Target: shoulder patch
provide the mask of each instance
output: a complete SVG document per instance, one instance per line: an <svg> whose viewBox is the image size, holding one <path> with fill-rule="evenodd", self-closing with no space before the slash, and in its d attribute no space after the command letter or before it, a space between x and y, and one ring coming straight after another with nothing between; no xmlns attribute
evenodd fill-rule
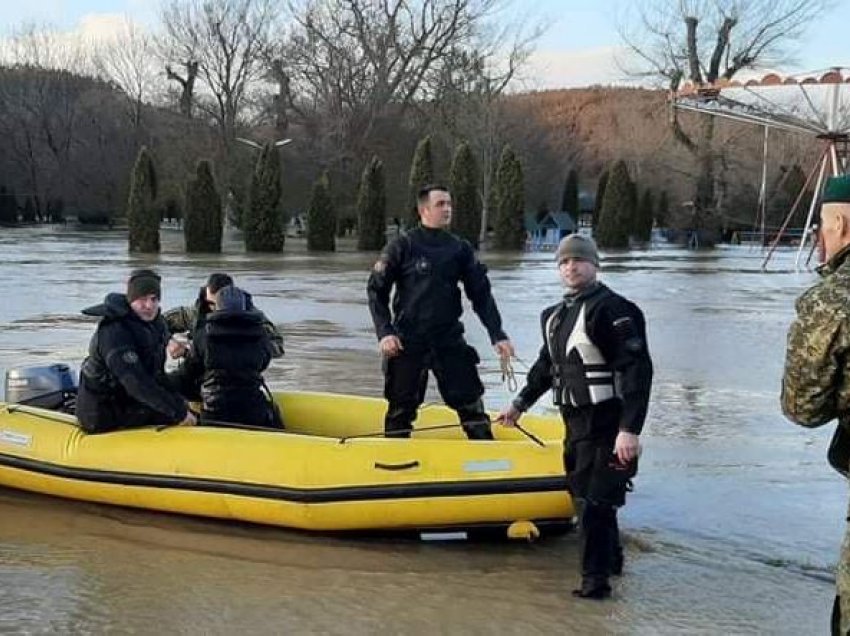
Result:
<svg viewBox="0 0 850 636"><path fill-rule="evenodd" d="M135 364L139 362L139 357L135 351L130 350L122 353L122 359L125 363L130 364Z"/></svg>

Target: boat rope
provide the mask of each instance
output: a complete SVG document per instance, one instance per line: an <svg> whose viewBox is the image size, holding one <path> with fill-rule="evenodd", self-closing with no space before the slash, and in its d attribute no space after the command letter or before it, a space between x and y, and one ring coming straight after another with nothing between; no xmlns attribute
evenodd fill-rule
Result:
<svg viewBox="0 0 850 636"><path fill-rule="evenodd" d="M517 391L518 385L513 367L509 356L505 356L500 359L501 369L501 375L502 383L505 384L509 392L513 393Z"/></svg>

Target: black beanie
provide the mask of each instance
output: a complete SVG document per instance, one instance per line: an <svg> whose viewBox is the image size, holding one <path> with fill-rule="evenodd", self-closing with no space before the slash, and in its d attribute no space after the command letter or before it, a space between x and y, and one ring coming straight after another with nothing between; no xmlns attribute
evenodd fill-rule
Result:
<svg viewBox="0 0 850 636"><path fill-rule="evenodd" d="M148 269L138 269L132 271L128 280L127 287L127 296L128 302L132 302L137 299L150 295L155 295L158 299L161 298L161 278L155 271Z"/></svg>

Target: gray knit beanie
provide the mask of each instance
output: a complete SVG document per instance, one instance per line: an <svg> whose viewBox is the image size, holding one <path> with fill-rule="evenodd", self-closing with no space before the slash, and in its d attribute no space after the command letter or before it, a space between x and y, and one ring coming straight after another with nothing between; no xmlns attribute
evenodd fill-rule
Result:
<svg viewBox="0 0 850 636"><path fill-rule="evenodd" d="M569 258L574 258L588 261L598 267L599 265L599 256L595 242L590 238L575 234L570 234L562 239L559 244L556 253L556 260L559 264Z"/></svg>

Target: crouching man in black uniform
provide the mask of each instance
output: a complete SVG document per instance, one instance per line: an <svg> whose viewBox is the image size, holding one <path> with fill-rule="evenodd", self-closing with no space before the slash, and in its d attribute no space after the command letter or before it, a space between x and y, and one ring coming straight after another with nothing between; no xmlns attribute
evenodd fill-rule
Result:
<svg viewBox="0 0 850 636"><path fill-rule="evenodd" d="M442 186L428 185L419 192L418 207L421 225L392 241L375 264L367 285L370 310L385 363L385 396L389 402L385 420L385 431L389 436L409 438L419 405L424 401L429 369L435 374L441 396L447 405L456 411L469 439L493 439L490 423L481 400L484 390L476 368L479 359L476 350L465 342L460 318L462 310L459 282L463 285L466 294L487 331L498 355L503 358L514 355L513 346L502 329L501 318L492 295L485 267L478 261L470 244L447 231L451 220L452 206L449 191ZM391 312L390 296L393 285L396 289Z"/></svg>
<svg viewBox="0 0 850 636"><path fill-rule="evenodd" d="M212 294L213 311L207 313L203 327L195 332L192 347L179 372L188 385L199 386L202 402L201 423L214 425L218 422L236 423L259 427L282 428L282 422L272 404L262 391L263 382L262 373L268 366L274 354L274 346L264 324L265 316L259 311L249 307L249 296L239 288L227 286Z"/></svg>
<svg viewBox="0 0 850 636"><path fill-rule="evenodd" d="M90 434L142 426L176 424L194 424L195 420L183 398L171 388L164 371L166 349L169 333L160 312L160 277L153 270L133 270L128 281L127 294L109 293L103 303L83 310L84 314L101 318L89 347L89 355L82 364L76 413L83 429Z"/></svg>
<svg viewBox="0 0 850 636"><path fill-rule="evenodd" d="M544 344L527 377L527 383L513 402L501 412L498 421L512 426L549 388L568 428L565 459L569 491L579 504L582 571L581 586L572 593L578 597L600 599L610 596L609 576L622 571L622 553L617 522L617 508L624 505L628 481L635 473L639 447L638 440L647 413L653 370L647 346L644 316L638 307L596 280L598 254L593 240L571 234L560 242L556 255L561 277L568 289L563 301L544 310L541 317Z"/></svg>

